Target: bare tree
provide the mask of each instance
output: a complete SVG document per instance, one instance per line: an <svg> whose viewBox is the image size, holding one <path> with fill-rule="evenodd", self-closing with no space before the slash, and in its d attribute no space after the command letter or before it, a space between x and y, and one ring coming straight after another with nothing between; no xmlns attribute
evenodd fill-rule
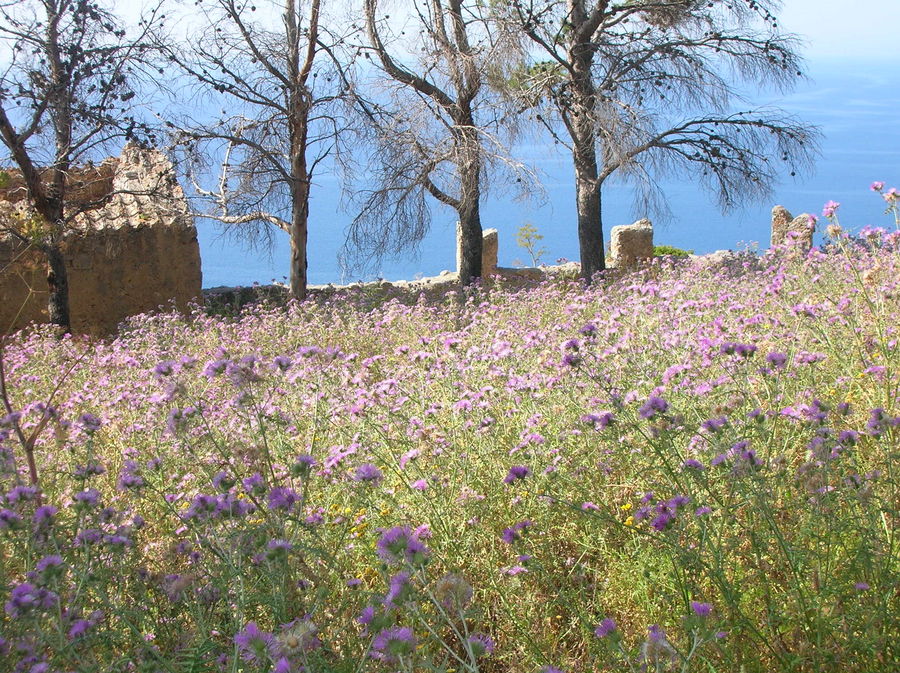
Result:
<svg viewBox="0 0 900 673"><path fill-rule="evenodd" d="M326 31L322 22L323 2L312 0L307 8L297 0L283 0L269 4L242 0L216 0L201 10L205 21L191 40L191 50L171 51L169 56L205 90L217 93L224 113L212 123L188 119L175 134L190 167L196 193L209 206L203 215L230 227L239 227L251 237L280 229L290 235L290 284L292 297L302 301L307 291L307 247L311 185L317 166L334 150L341 124L333 109L348 85L341 71L339 48L342 40ZM206 187L199 176L210 154L220 159L216 185Z"/></svg>
<svg viewBox="0 0 900 673"><path fill-rule="evenodd" d="M429 196L454 210L458 217L462 253L459 272L461 282L466 285L481 276L482 238L480 206L488 174L504 167L521 174L524 168L509 159L502 138L510 120L496 100L492 100L485 82L495 64L506 58L509 46L491 37L484 3L465 0L429 0L410 4L409 19L415 26L415 44L401 45L398 34L379 13L379 0L364 0L368 53L373 53L383 74L395 84L381 95L381 103L363 106L374 131L374 189L366 192L361 211L351 227L350 244L373 253L396 252L421 240L430 223Z"/></svg>
<svg viewBox="0 0 900 673"><path fill-rule="evenodd" d="M536 118L572 152L575 173L579 243L583 277L587 280L605 267L601 207L602 185L614 175L636 180L650 192L658 175L697 172L716 193L723 208L769 193L783 161L792 172L808 165L815 154L816 131L777 109L734 110L737 103L746 104L736 85L790 89L802 72L794 38L779 33L774 13L778 0L552 0L515 0L494 7L510 28L523 37L522 66L505 79L505 88L527 109L537 110Z"/></svg>
<svg viewBox="0 0 900 673"><path fill-rule="evenodd" d="M27 218L26 227L14 221L0 222L0 232L37 248L47 257L50 322L67 331L70 327L68 280L61 247L64 236L78 214L98 206L110 193L94 188L109 178L101 171L77 166L106 155L112 144L133 139L156 140L151 128L143 122L138 94L151 66L152 35L160 29L164 18L159 5L145 13L134 30L125 30L112 13L98 0L18 0L0 3L0 44L4 45L4 69L0 77L0 138L16 171L4 173L6 198L14 201L24 195L40 222Z"/></svg>

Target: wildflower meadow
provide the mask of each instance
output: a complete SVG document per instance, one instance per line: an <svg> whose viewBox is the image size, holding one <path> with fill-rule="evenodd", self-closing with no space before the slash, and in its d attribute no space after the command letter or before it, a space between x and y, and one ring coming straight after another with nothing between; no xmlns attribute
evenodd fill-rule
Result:
<svg viewBox="0 0 900 673"><path fill-rule="evenodd" d="M258 305L235 317L166 313L134 317L114 338L92 342L35 328L5 340L2 356L6 407L0 417L0 671L20 673L340 672L395 671L538 673L605 671L888 671L900 669L900 503L898 387L900 383L900 235L870 228L852 237L839 228L834 204L828 244L807 254L792 248L712 259L660 258L633 273L608 274L589 287L561 277L530 285L479 286L433 298L352 289L285 306Z"/></svg>

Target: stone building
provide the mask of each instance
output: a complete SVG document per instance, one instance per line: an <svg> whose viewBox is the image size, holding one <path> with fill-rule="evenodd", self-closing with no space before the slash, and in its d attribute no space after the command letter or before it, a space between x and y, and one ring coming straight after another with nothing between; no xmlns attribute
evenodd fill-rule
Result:
<svg viewBox="0 0 900 673"><path fill-rule="evenodd" d="M91 204L92 208L77 216L64 238L63 249L68 271L70 312L73 332L96 334L111 333L125 317L173 305L184 310L190 301L201 296L201 269L197 233L183 191L175 179L171 164L160 152L127 145L119 157L106 160L97 167L80 168L70 181L75 199L82 204ZM46 322L48 293L44 255L13 238L0 236L0 333L16 330L33 321ZM0 192L0 218L25 217L23 185L11 171L11 178Z"/></svg>

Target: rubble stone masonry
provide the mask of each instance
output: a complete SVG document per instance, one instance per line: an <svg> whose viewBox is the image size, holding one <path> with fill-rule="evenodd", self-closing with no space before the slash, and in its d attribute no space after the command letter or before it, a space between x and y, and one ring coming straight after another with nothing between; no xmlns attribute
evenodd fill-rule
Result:
<svg viewBox="0 0 900 673"><path fill-rule="evenodd" d="M99 206L77 216L64 238L63 249L68 271L70 310L73 331L97 335L111 333L125 317L172 305L183 311L190 301L201 296L201 272L199 246L192 216L182 190L175 180L171 164L161 153L128 145L118 159L107 160L96 169L99 179L78 188ZM48 293L44 258L40 252L8 236L0 238L0 333L18 329L33 321L46 322ZM20 192L7 186L0 195L0 217L22 216L24 202ZM97 183L110 193L97 195Z"/></svg>

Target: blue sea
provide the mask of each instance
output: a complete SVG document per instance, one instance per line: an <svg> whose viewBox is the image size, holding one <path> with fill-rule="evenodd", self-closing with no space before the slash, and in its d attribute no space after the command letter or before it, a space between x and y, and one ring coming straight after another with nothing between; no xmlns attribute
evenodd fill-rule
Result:
<svg viewBox="0 0 900 673"><path fill-rule="evenodd" d="M768 245L771 207L780 203L795 215L805 212L819 215L825 202L832 200L842 203L838 213L842 226L855 231L868 224L893 228L893 220L884 215L884 202L868 188L876 179L900 188L900 68L874 64L816 63L809 68L810 78L789 95L761 94L754 105L776 105L819 127L823 135L821 154L810 176L782 177L770 200L746 203L724 216L718 209L715 197L692 181L667 180L661 183L671 215L668 219L654 218L655 242L692 250L700 254L722 249L739 249L758 243L761 250ZM518 146L518 158L534 166L542 180L546 194L532 199L514 200L512 195L502 194L488 198L482 206L482 226L499 230L499 264L504 267L531 262L526 252L514 241L517 228L529 221L544 237L540 244L546 251L541 261L554 264L559 259L578 260L572 159L549 143ZM379 278L393 280L435 275L455 268L455 219L453 211L434 205L431 231L416 254L386 260L367 276L345 273L338 257L352 213L341 211L342 193L338 176L319 174L312 191L309 242L309 283L342 283ZM204 287L286 281L289 253L287 236L277 231L272 250L252 250L239 239L224 237L213 222L198 219ZM603 194L603 219L607 241L611 226L630 223L648 214L634 208L633 189L624 185L606 185Z"/></svg>

